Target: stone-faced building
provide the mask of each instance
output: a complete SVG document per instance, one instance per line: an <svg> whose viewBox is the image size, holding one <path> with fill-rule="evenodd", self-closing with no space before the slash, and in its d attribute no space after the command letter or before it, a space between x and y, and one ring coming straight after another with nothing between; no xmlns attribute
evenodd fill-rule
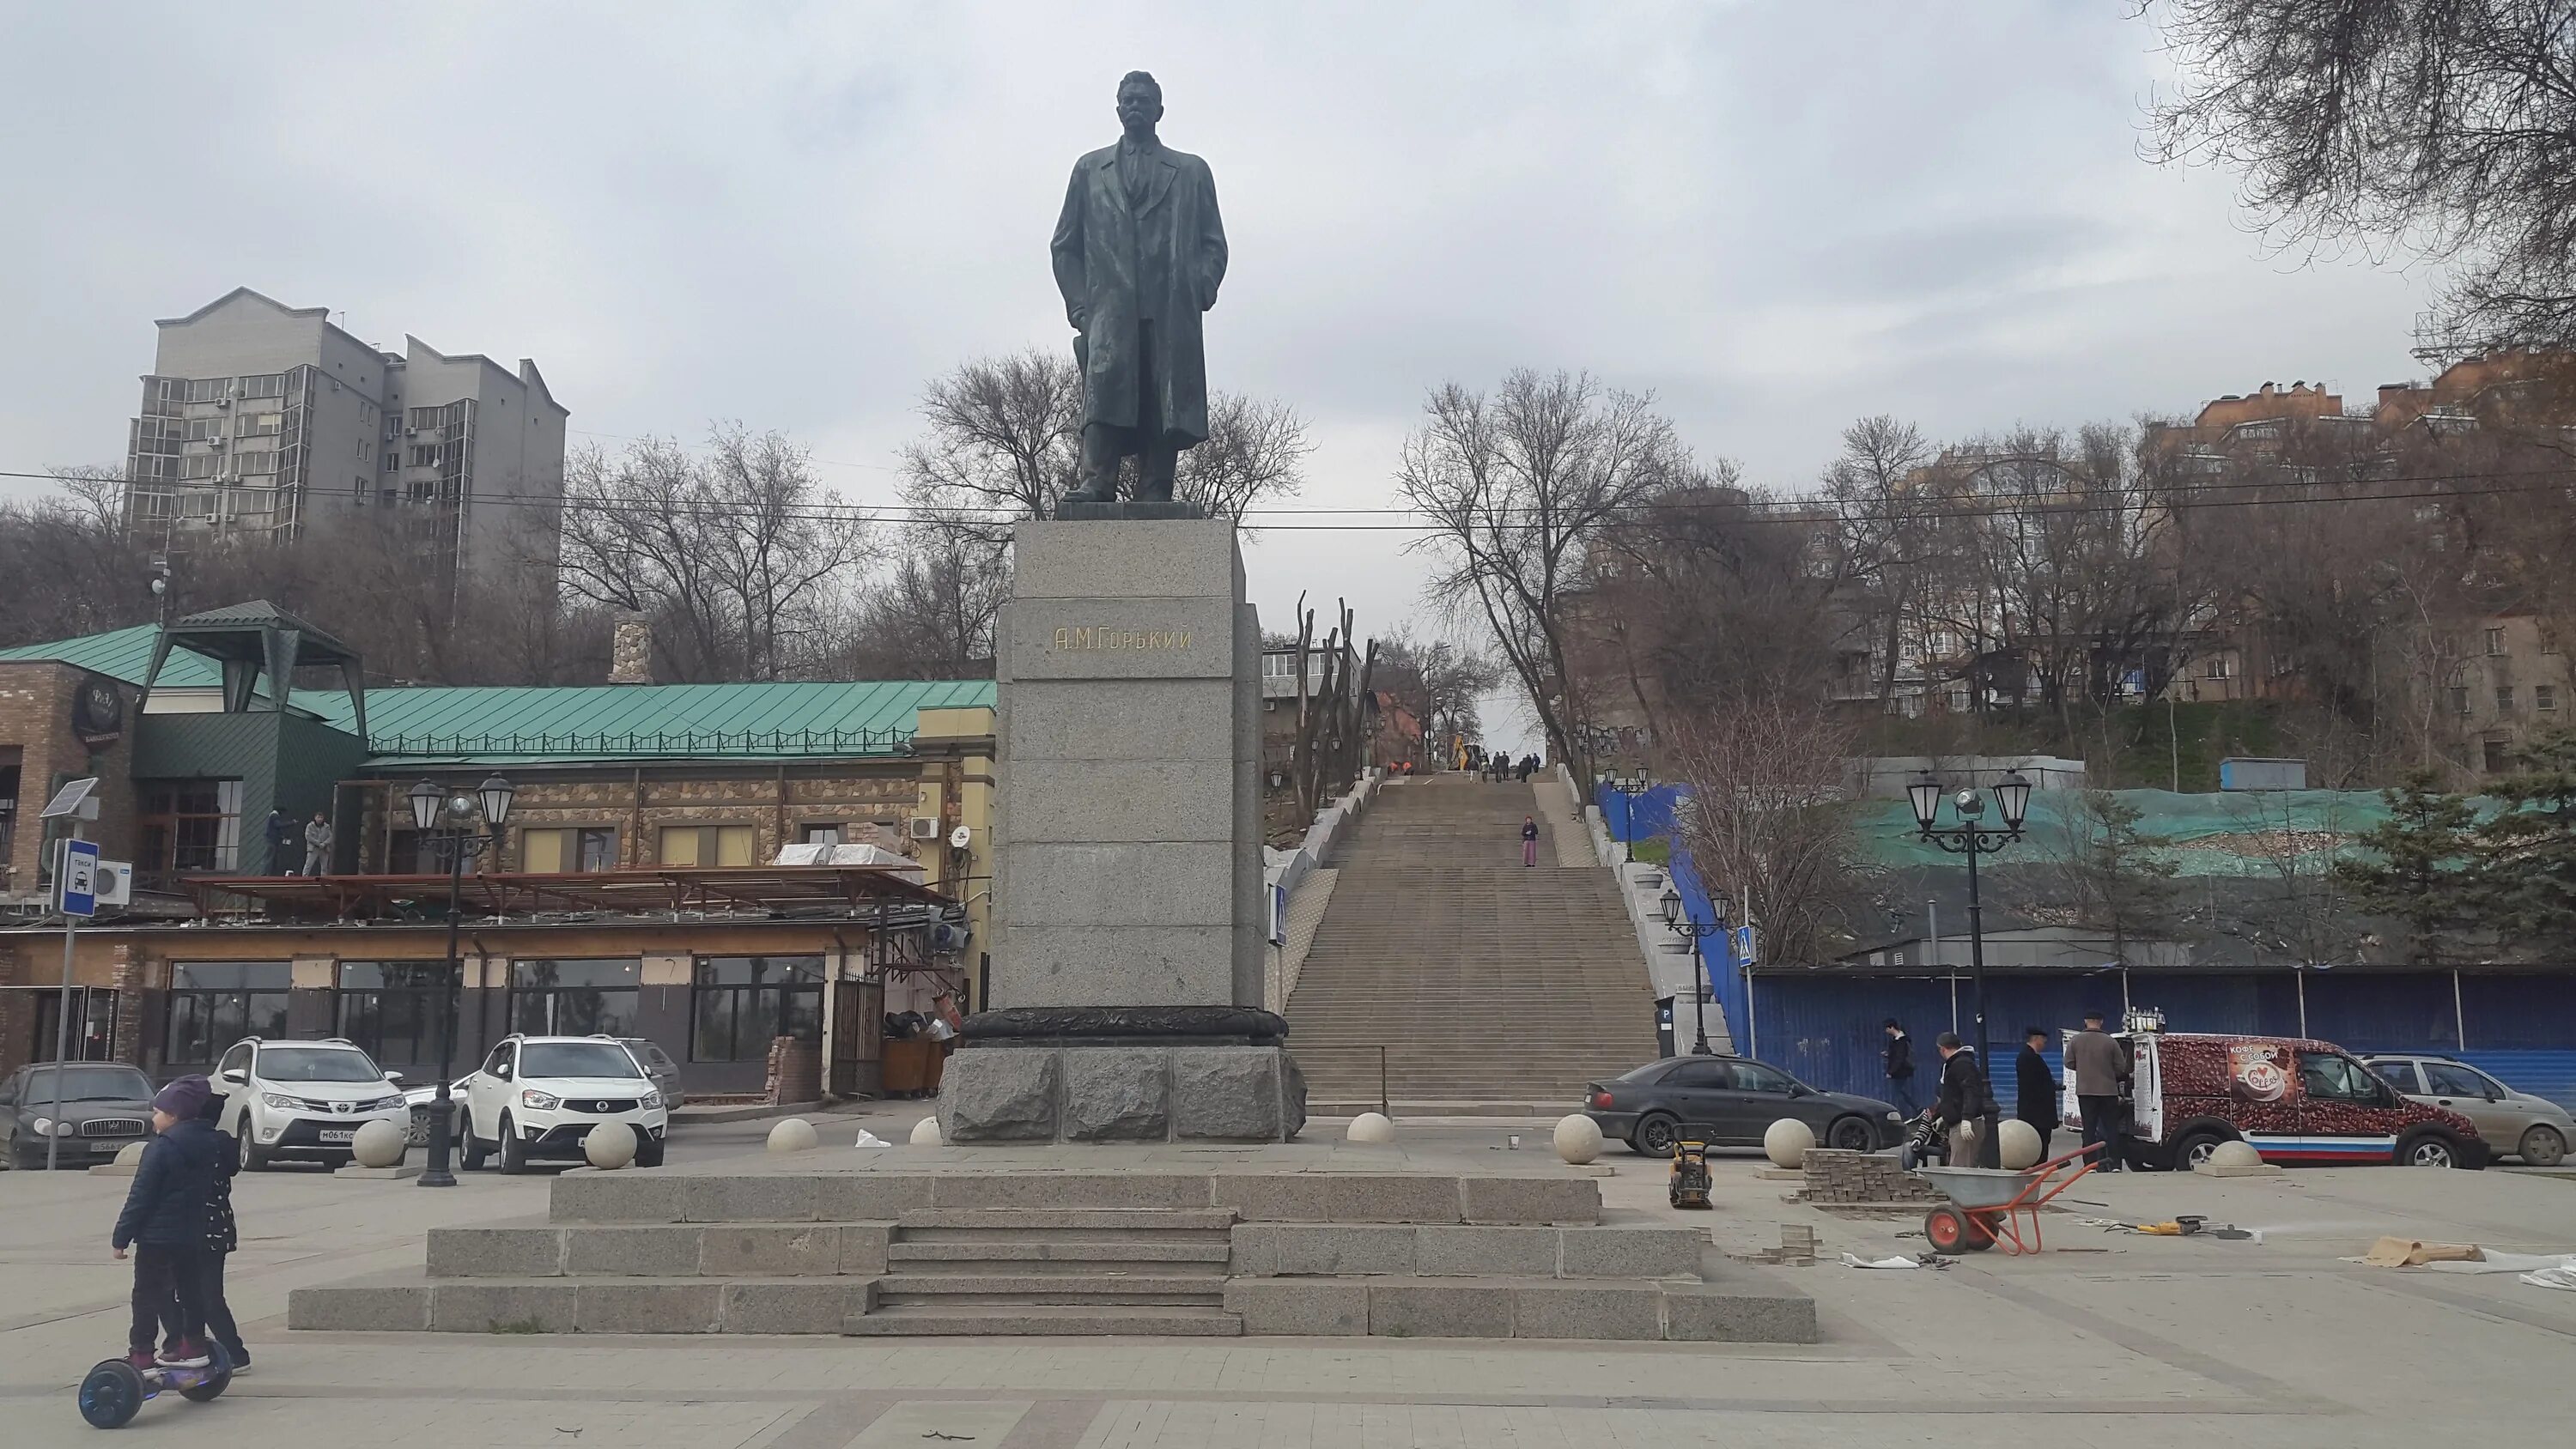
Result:
<svg viewBox="0 0 2576 1449"><path fill-rule="evenodd" d="M137 868L134 904L107 910L77 937L75 1015L79 1054L133 1061L161 1075L202 1068L242 1035L348 1036L409 1077L434 1073L451 983L461 1001L458 1063L509 1029L646 1036L665 1047L695 1094L763 1092L774 1036L823 1052L835 1091L874 1092L884 1015L980 1001L993 781L993 684L973 681L361 689L350 666L341 688L279 690L274 681L343 662L335 641L263 604L0 653L0 798L12 798L0 909L0 1071L52 1055L60 931L44 916L49 836L28 818L59 782L95 774L105 804L85 835ZM467 868L458 978L445 963L446 856L414 827L408 793L422 780L465 795L495 773L514 786L508 820ZM308 872L306 829L319 815L330 841Z"/></svg>

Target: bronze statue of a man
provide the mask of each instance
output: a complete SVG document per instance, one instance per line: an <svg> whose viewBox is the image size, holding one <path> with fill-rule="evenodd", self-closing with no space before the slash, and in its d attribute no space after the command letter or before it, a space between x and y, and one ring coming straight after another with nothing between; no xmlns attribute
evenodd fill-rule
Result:
<svg viewBox="0 0 2576 1449"><path fill-rule="evenodd" d="M1114 502L1122 457L1140 454L1137 501L1169 501L1179 452L1206 440L1208 421L1201 313L1213 306L1228 257L1211 172L1203 159L1164 147L1154 129L1163 112L1160 87L1151 75L1137 70L1121 79L1115 104L1125 133L1115 145L1086 154L1076 162L1051 246L1054 273L1078 338L1074 348L1086 382L1081 484L1068 502Z"/></svg>

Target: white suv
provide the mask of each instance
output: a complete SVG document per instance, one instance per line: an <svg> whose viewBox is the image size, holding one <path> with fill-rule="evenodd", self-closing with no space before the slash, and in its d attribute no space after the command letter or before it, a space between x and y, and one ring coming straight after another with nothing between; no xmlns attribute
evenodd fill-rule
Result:
<svg viewBox="0 0 2576 1449"><path fill-rule="evenodd" d="M504 1173L519 1173L531 1158L581 1158L588 1130L603 1121L625 1121L637 1137L636 1166L653 1167L662 1164L669 1111L648 1075L625 1044L610 1036L568 1037L510 1035L504 1038L466 1081L456 1129L466 1169L480 1168L487 1154L497 1150Z"/></svg>
<svg viewBox="0 0 2576 1449"><path fill-rule="evenodd" d="M218 1124L237 1137L240 1168L259 1171L280 1158L315 1160L338 1166L350 1162L356 1130L371 1119L408 1125L408 1105L401 1090L364 1050L344 1041L267 1041L253 1037L237 1042L218 1062L210 1084L226 1098Z"/></svg>

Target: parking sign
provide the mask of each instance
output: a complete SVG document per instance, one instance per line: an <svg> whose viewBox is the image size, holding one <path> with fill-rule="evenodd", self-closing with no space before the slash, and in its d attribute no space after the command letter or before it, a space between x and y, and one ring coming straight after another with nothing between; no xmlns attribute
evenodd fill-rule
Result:
<svg viewBox="0 0 2576 1449"><path fill-rule="evenodd" d="M66 915L88 918L96 914L100 848L97 843L69 838L64 843L63 863L61 873L60 908Z"/></svg>

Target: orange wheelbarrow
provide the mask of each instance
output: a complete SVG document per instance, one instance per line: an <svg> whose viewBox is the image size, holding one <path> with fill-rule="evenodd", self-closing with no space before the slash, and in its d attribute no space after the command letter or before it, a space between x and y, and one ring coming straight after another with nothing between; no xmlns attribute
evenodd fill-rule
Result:
<svg viewBox="0 0 2576 1449"><path fill-rule="evenodd" d="M1924 1166L1915 1171L1947 1195L1949 1203L1929 1210L1924 1220L1924 1233L1934 1251L1947 1255L1986 1250L2002 1243L2007 1254L2035 1254L2043 1249L2039 1210L2094 1167L2086 1158L2097 1149L2085 1148L2024 1170Z"/></svg>

